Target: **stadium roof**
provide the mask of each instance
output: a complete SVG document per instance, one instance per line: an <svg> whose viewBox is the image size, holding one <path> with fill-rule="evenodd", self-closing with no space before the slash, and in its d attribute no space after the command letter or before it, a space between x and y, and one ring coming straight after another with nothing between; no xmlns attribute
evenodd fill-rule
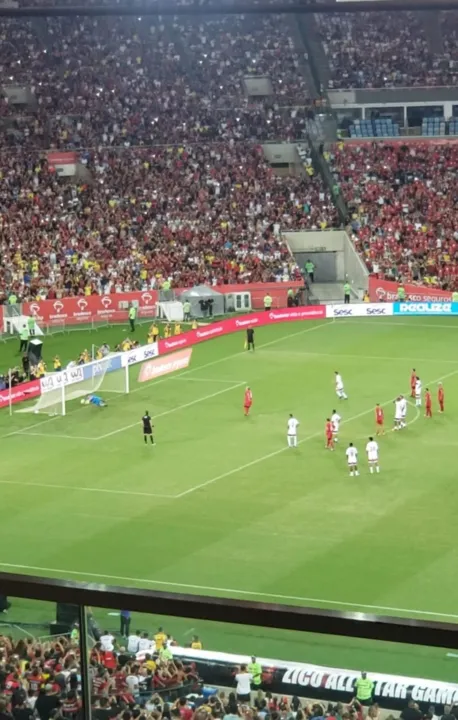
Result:
<svg viewBox="0 0 458 720"><path fill-rule="evenodd" d="M12 7L6 5L0 6L0 16L22 17L27 16L60 16L143 15L191 15L222 14L311 13L337 13L376 12L385 11L396 12L408 10L458 10L458 0L418 0L414 2L403 0L396 2L392 0L345 0L334 2L313 3L309 2L237 3L232 4L214 3L210 0L199 0L194 3L186 5L142 2L131 5L51 6Z"/></svg>

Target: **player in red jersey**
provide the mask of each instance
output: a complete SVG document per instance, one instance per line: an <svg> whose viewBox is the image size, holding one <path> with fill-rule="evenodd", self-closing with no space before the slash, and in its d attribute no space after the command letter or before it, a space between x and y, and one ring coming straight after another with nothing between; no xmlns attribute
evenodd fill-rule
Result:
<svg viewBox="0 0 458 720"><path fill-rule="evenodd" d="M417 378L416 371L417 370L413 369L411 375L410 381L411 393L411 397L415 397L415 391Z"/></svg>
<svg viewBox="0 0 458 720"><path fill-rule="evenodd" d="M438 388L438 394L439 412L442 413L444 412L444 391L442 383L439 383Z"/></svg>
<svg viewBox="0 0 458 720"><path fill-rule="evenodd" d="M384 412L382 407L378 404L376 404L375 412L376 430L376 435L384 434Z"/></svg>
<svg viewBox="0 0 458 720"><path fill-rule="evenodd" d="M251 389L248 386L245 391L244 400L244 412L245 416L248 416L252 405L253 398Z"/></svg>
<svg viewBox="0 0 458 720"><path fill-rule="evenodd" d="M325 432L326 443L325 448L327 449L334 450L333 429L332 423L329 417L326 419Z"/></svg>
<svg viewBox="0 0 458 720"><path fill-rule="evenodd" d="M425 417L433 418L432 417L432 403L431 394L428 388L426 388L425 393Z"/></svg>

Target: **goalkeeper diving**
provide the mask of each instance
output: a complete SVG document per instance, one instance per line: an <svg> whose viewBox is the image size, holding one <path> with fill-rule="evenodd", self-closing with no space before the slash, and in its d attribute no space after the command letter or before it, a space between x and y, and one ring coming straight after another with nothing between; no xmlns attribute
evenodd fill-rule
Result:
<svg viewBox="0 0 458 720"><path fill-rule="evenodd" d="M99 396L92 394L91 394L81 400L81 404L88 405L92 404L98 407L106 407L107 403Z"/></svg>

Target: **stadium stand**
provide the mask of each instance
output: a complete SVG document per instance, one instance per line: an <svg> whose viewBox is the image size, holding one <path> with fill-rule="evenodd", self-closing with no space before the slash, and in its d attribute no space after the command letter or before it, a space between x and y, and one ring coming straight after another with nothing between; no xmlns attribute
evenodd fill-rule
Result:
<svg viewBox="0 0 458 720"><path fill-rule="evenodd" d="M1 193L4 210L1 220L0 233L3 261L0 273L2 293L12 290L20 299L143 289L158 287L161 278L172 277L173 285L181 287L204 282L211 283L289 280L297 276L298 269L280 235L280 227L292 229L330 227L335 223L336 214L330 196L324 192L319 176L279 176L272 171L259 147L240 142L226 145L215 144L118 152L86 153L85 159L93 181L76 185L57 179L47 163L32 155L10 155L4 171L6 186Z"/></svg>
<svg viewBox="0 0 458 720"><path fill-rule="evenodd" d="M173 646L173 639L156 648L154 642L147 639L147 633L141 634L141 642L152 647L151 652L140 654L127 650L127 640L106 633L92 646L90 662L90 681L94 717L126 718L139 717L157 719L158 714L170 718L172 708L195 708L183 697L190 692L203 703L198 675L193 665L184 665L173 657L168 645ZM51 718L82 720L81 680L80 676L78 634L76 628L71 636L58 636L40 641L29 637L27 641L14 639L10 636L0 635L1 672L0 677L0 712L2 719L32 717L44 720ZM184 714L180 717L193 717Z"/></svg>
<svg viewBox="0 0 458 720"><path fill-rule="evenodd" d="M399 136L399 125L390 119L364 120L365 119L356 121L353 125L350 126L350 137L395 137Z"/></svg>
<svg viewBox="0 0 458 720"><path fill-rule="evenodd" d="M1 114L10 118L8 137L11 145L66 148L89 147L96 145L131 145L198 141L204 139L267 139L302 135L307 113L312 104L301 69L302 57L295 51L282 18L275 16L256 17L232 16L188 24L181 19L154 23L150 18L49 18L38 27L35 21L5 21L4 40L0 49L0 64L11 87L19 84L28 88L28 102L19 109L5 98L0 109ZM245 81L254 77L263 77L262 87L252 90Z"/></svg>
<svg viewBox="0 0 458 720"><path fill-rule="evenodd" d="M423 119L422 124L422 136L442 136L446 134L446 124L444 118L431 118L433 117Z"/></svg>
<svg viewBox="0 0 458 720"><path fill-rule="evenodd" d="M321 718L356 720L381 720L381 711L376 703L364 709L356 699L349 699L349 705L314 702L296 697L275 696L261 685L259 689L253 687L247 697L238 696L234 690L243 670L242 666L234 668L233 690L203 686L194 662L184 663L173 657L175 641L170 636L159 648L147 633L133 633L127 638L117 637L106 631L97 643L93 645L90 658L90 684L93 720L117 719L122 720L231 720L239 717L248 720L309 720ZM81 683L77 631L76 627L70 636L58 636L37 640L32 637L18 640L6 635L0 635L0 651L2 671L0 675L0 715L3 720L22 720L26 718L41 720L83 720ZM150 649L135 651L131 649L137 641L151 645ZM201 641L195 635L191 647L202 649Z"/></svg>
<svg viewBox="0 0 458 720"><path fill-rule="evenodd" d="M391 118L374 120L364 119L355 120L349 127L349 133L351 138L399 137L403 132L398 125ZM426 137L453 136L458 134L458 119L452 118L447 122L444 117L431 117L422 119L421 130L421 136Z"/></svg>
<svg viewBox="0 0 458 720"><path fill-rule="evenodd" d="M302 139L313 108L300 65L303 60L295 50L282 17L232 16L186 23L180 18L161 23L147 18L56 18L2 21L3 41L0 48L0 63L7 78L1 109L5 131L1 140L12 150L3 156L1 243L4 260L0 273L0 288L4 301L11 290L21 299L154 287L169 272L175 284L292 279L298 271L280 237L279 229L332 227L337 215L318 175L305 172L301 178L274 175L254 141ZM88 175L76 180L58 178L40 150L77 150ZM248 80L262 76L269 95L251 95ZM9 101L9 91L17 85L26 90L21 105ZM138 150L134 148L162 144L175 147Z"/></svg>
<svg viewBox="0 0 458 720"><path fill-rule="evenodd" d="M295 280L299 272L280 236L281 229L325 229L339 223L331 198L308 156L305 134L314 112L301 67L306 58L296 51L283 17L221 17L187 22L179 17L157 22L148 18L56 18L2 21L3 42L0 47L0 62L9 83L27 88L27 101L19 106L9 101L6 85L0 109L6 131L0 140L10 147L2 156L2 170L0 241L4 261L0 270L2 301L12 292L20 299L154 288L169 276L175 284ZM438 84L438 69L429 54L418 16L406 12L395 20L387 13L322 18L317 16L330 63L340 78L333 87ZM344 169L343 156L359 161L389 152L387 144L375 149L364 145L357 153L353 147L334 153L335 170L347 201L369 203L367 171ZM288 176L276 174L263 158L259 142L274 139L296 140L303 174ZM360 241L374 221L379 246L390 210L389 199L408 196L412 186L403 181L392 190L385 170L382 189L387 196L382 213L377 198L360 222L358 248L368 256ZM77 149L87 176L76 180L58 178L41 151ZM352 138L399 136L399 125L388 119L358 120L351 128ZM444 268L433 268L430 256L427 269L400 270L428 283L452 282ZM432 117L423 121L423 136L454 134L456 122ZM436 184L445 180L432 169L420 181L422 190L437 201ZM454 13L449 13L443 43L453 68ZM267 95L250 95L250 79L263 78ZM439 165L455 150L435 148L432 152ZM409 168L397 168L398 155L390 171L399 183L398 172L418 167L409 155ZM435 227L429 210L420 213ZM393 251L378 249L377 260ZM356 188L358 178L365 179L362 192ZM387 277L400 271L383 267ZM396 224L408 220L405 212Z"/></svg>
<svg viewBox="0 0 458 720"><path fill-rule="evenodd" d="M428 43L420 13L395 13L379 12L344 15L316 15L331 75L329 87L335 89L358 88L377 88L455 85L457 78L456 55L456 34L458 26L457 13L451 12L443 16L444 46L440 54L433 54Z"/></svg>
<svg viewBox="0 0 458 720"><path fill-rule="evenodd" d="M387 279L401 279L449 289L458 289L458 226L454 204L457 187L455 168L458 160L458 146L454 144L438 144L417 141L414 145L393 144L378 142L340 144L334 147L330 161L347 203L353 214L352 224L354 241L358 250L363 256L369 270Z"/></svg>

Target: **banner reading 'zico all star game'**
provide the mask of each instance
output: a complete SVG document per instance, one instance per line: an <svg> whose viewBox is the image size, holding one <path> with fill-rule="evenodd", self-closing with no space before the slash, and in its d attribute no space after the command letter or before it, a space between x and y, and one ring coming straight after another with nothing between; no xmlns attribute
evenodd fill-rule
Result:
<svg viewBox="0 0 458 720"><path fill-rule="evenodd" d="M450 301L452 296L451 292L445 291L431 287L412 285L414 284L403 284L407 300L414 302L443 301ZM394 302L398 300L397 292L399 285L398 283L369 277L369 293L371 302Z"/></svg>

